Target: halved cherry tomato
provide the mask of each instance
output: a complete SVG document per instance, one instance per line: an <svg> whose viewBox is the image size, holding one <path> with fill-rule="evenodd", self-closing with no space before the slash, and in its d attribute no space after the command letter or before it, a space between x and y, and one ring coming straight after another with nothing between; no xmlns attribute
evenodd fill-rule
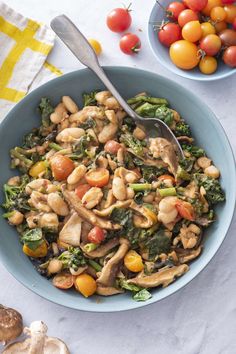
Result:
<svg viewBox="0 0 236 354"><path fill-rule="evenodd" d="M91 243L100 244L103 240L104 242L105 237L105 233L103 229L97 226L96 226L92 228L88 234L88 239Z"/></svg>
<svg viewBox="0 0 236 354"><path fill-rule="evenodd" d="M194 220L194 210L191 204L187 202L183 201L179 199L178 199L175 205L178 212L182 218L192 221Z"/></svg>
<svg viewBox="0 0 236 354"><path fill-rule="evenodd" d="M109 153L114 154L116 154L120 148L121 146L117 141L113 140L109 140L109 142L108 140L104 146L104 150Z"/></svg>
<svg viewBox="0 0 236 354"><path fill-rule="evenodd" d="M68 289L72 287L74 283L74 278L72 274L64 272L63 272L61 273L60 273L55 276L54 277L52 282L54 286L60 289Z"/></svg>
<svg viewBox="0 0 236 354"><path fill-rule="evenodd" d="M102 187L108 184L109 180L109 172L107 169L103 168L95 168L97 169L92 169L86 173L85 178L89 185L93 187Z"/></svg>
<svg viewBox="0 0 236 354"><path fill-rule="evenodd" d="M61 181L65 180L71 173L74 169L74 167L75 167L73 162L69 157L62 155L59 154L51 158L51 167L53 176L56 180Z"/></svg>
<svg viewBox="0 0 236 354"><path fill-rule="evenodd" d="M162 175L158 177L158 180L162 181L167 180L171 180L174 185L176 182L174 177L166 174L167 175Z"/></svg>
<svg viewBox="0 0 236 354"><path fill-rule="evenodd" d="M78 198L82 199L85 194L91 187L89 184L82 184L78 186L75 190L75 192L78 197Z"/></svg>

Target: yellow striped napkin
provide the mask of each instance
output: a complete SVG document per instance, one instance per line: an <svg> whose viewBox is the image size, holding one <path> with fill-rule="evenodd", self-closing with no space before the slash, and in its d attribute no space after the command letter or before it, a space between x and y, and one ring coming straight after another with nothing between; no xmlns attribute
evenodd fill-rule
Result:
<svg viewBox="0 0 236 354"><path fill-rule="evenodd" d="M4 3L0 1L0 121L4 118L6 114L14 105L17 102L25 96L29 90L34 88L50 79L62 74L58 69L46 61L48 55L53 47L55 36L53 31L46 26L25 17L13 10Z"/></svg>

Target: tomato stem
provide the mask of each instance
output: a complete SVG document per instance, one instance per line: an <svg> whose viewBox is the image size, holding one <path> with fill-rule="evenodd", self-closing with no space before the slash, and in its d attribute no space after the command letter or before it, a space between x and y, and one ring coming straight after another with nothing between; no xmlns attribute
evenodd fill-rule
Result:
<svg viewBox="0 0 236 354"><path fill-rule="evenodd" d="M140 50L140 46L141 44L139 41L136 45L131 48L132 52L138 54Z"/></svg>
<svg viewBox="0 0 236 354"><path fill-rule="evenodd" d="M127 12L131 12L132 11L131 6L132 6L132 2L130 3L129 4L127 8L125 4L122 4L124 8Z"/></svg>

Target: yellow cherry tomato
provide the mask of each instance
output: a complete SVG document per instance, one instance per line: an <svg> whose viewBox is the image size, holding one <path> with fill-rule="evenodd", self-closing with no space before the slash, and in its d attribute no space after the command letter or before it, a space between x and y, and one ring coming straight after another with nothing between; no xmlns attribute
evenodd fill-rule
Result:
<svg viewBox="0 0 236 354"><path fill-rule="evenodd" d="M191 21L187 23L186 23L183 28L182 31L182 37L186 40L190 42L195 42L199 40L202 36L202 32L201 25L199 21Z"/></svg>
<svg viewBox="0 0 236 354"><path fill-rule="evenodd" d="M203 14L207 16L210 16L210 13L213 8L217 6L222 6L222 4L221 0L208 0L208 2L206 6L202 11Z"/></svg>
<svg viewBox="0 0 236 354"><path fill-rule="evenodd" d="M192 69L197 66L200 60L200 59L198 55L198 48L195 44L185 40L179 40L171 45L169 53L172 61L176 66L182 69L188 70Z"/></svg>
<svg viewBox="0 0 236 354"><path fill-rule="evenodd" d="M217 68L217 61L214 57L206 56L200 60L199 67L200 71L204 74L208 74L207 75L211 74L215 72Z"/></svg>
<svg viewBox="0 0 236 354"><path fill-rule="evenodd" d="M152 220L153 224L156 224L158 221L157 214L153 211L150 209L146 207L145 206L145 210L146 216Z"/></svg>
<svg viewBox="0 0 236 354"><path fill-rule="evenodd" d="M214 26L209 22L203 22L202 24L201 22L202 36L201 38L203 38L209 34L215 34L216 32L216 30Z"/></svg>
<svg viewBox="0 0 236 354"><path fill-rule="evenodd" d="M80 292L84 297L88 297L92 295L96 292L97 286L96 282L93 278L93 277L89 275L84 273L85 274L81 274L76 277L74 283L76 290Z"/></svg>
<svg viewBox="0 0 236 354"><path fill-rule="evenodd" d="M45 257L47 254L48 250L47 246L46 241L44 241L34 250L30 249L25 243L23 247L23 252L28 256L30 257L37 258Z"/></svg>
<svg viewBox="0 0 236 354"><path fill-rule="evenodd" d="M101 45L97 40L93 39L88 39L88 41L94 50L97 55L100 55L102 51L102 49Z"/></svg>
<svg viewBox="0 0 236 354"><path fill-rule="evenodd" d="M30 176L35 178L39 176L42 173L46 171L47 167L47 165L45 161L39 161L37 162L30 168L29 173Z"/></svg>
<svg viewBox="0 0 236 354"><path fill-rule="evenodd" d="M124 264L126 268L132 272L139 272L143 270L144 269L144 265L142 259L142 258L136 251L132 250L130 250L126 255L124 258Z"/></svg>
<svg viewBox="0 0 236 354"><path fill-rule="evenodd" d="M218 6L214 7L211 11L210 14L211 19L215 22L219 22L224 21L227 15L226 12L223 7Z"/></svg>
<svg viewBox="0 0 236 354"><path fill-rule="evenodd" d="M214 25L216 32L216 33L220 33L222 31L227 28L227 23L224 21L220 21L222 22L215 23Z"/></svg>

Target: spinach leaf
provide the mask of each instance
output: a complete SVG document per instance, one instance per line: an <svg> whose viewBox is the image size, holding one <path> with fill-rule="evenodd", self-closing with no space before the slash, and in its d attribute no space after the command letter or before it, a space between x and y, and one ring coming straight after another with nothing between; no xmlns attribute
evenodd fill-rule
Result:
<svg viewBox="0 0 236 354"><path fill-rule="evenodd" d="M25 244L32 250L34 250L39 247L42 243L43 242L43 238L42 229L38 228L37 228L26 231L23 235L22 234L21 241Z"/></svg>
<svg viewBox="0 0 236 354"><path fill-rule="evenodd" d="M119 285L124 289L134 292L136 292L136 293L140 291L142 288L134 284L129 284L126 279L120 279L119 281Z"/></svg>
<svg viewBox="0 0 236 354"><path fill-rule="evenodd" d="M152 297L151 293L146 289L143 289L137 293L133 295L133 299L136 301L146 301Z"/></svg>
<svg viewBox="0 0 236 354"><path fill-rule="evenodd" d="M158 255L162 253L168 253L170 250L171 245L171 241L170 238L165 235L165 231L163 230L159 230L146 240L144 244L149 253L149 259L151 259Z"/></svg>

